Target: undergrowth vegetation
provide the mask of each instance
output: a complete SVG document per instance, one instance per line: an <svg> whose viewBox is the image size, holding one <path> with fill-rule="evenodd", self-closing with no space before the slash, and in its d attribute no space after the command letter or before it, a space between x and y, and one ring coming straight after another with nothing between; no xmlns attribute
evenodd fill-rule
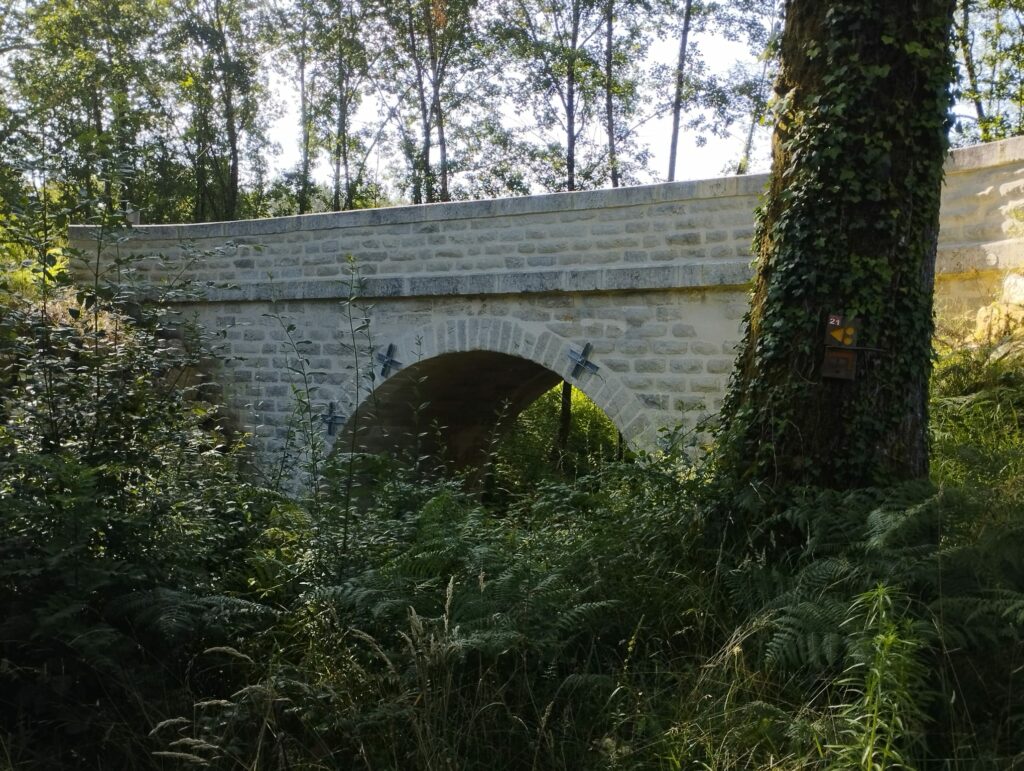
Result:
<svg viewBox="0 0 1024 771"><path fill-rule="evenodd" d="M543 468L545 434L557 421L557 399L542 400L491 458L503 495L481 495L478 482L376 458L328 458L315 507L255 482L243 442L226 431L209 391L186 377L206 348L183 325L127 307L115 296L55 284L40 298L8 286L0 297L0 767L299 769L998 769L1024 763L1024 435L1024 359L1011 348L964 347L940 359L932 387L933 475L931 481L843 493L809 488L759 509L722 488L713 462L680 451L616 461L614 429L581 403L575 411L587 424L570 475ZM373 488L350 496L345 474Z"/></svg>
<svg viewBox="0 0 1024 771"><path fill-rule="evenodd" d="M571 394L571 429L564 449L559 449L554 439L558 435L562 388L561 383L544 394L515 418L514 422L496 438L490 463L491 486L505 495L520 495L542 482L586 475L619 458L622 453L621 444L616 428L600 408L579 389L573 388Z"/></svg>

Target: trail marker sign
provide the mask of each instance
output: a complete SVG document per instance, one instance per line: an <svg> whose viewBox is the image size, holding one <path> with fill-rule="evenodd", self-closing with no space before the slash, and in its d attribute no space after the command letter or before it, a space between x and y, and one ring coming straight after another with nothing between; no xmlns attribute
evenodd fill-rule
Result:
<svg viewBox="0 0 1024 771"><path fill-rule="evenodd" d="M856 351L859 328L859 320L855 318L848 318L840 314L833 314L828 315L825 333L825 350L821 373L822 377L835 379L854 380L856 376L857 355Z"/></svg>
<svg viewBox="0 0 1024 771"><path fill-rule="evenodd" d="M840 314L829 314L826 327L825 346L852 348L856 347L860 324L859 319L854 318L850 319Z"/></svg>

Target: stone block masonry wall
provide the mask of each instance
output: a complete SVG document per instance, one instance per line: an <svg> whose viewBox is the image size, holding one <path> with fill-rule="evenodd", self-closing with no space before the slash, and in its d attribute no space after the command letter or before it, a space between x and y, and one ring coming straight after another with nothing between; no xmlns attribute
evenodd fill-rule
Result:
<svg viewBox="0 0 1024 771"><path fill-rule="evenodd" d="M586 192L213 224L139 227L117 249L166 255L167 262L141 261L136 270L145 281L169 280L188 261L188 278L211 285L209 301L272 299L323 299L337 296L348 273L347 257L357 260L367 297L436 296L585 290L592 291L743 284L747 278L753 212L764 177L738 177L725 179Z"/></svg>
<svg viewBox="0 0 1024 771"><path fill-rule="evenodd" d="M353 264L359 269L359 294L369 306L371 346L396 345L395 358L404 364L460 351L489 351L521 357L566 378L572 370L568 352L591 342L598 374L584 373L577 382L636 444L654 445L658 428L719 407L732 364L749 282L754 209L767 177L751 176L588 192L214 224L140 227L105 254L165 255L137 262L137 275L151 288L180 275L205 285L204 300L183 306L209 329L223 331L225 392L239 421L265 439L268 450L281 440L292 403L294 351L278 316L287 316L315 375L318 405L334 402L348 415L369 392L367 350L356 364L344 301L351 293ZM944 319L963 317L992 301L1005 272L1024 269L1024 138L955 152L948 163L938 264L937 306ZM89 230L73 229L72 241L88 250Z"/></svg>
<svg viewBox="0 0 1024 771"><path fill-rule="evenodd" d="M1001 299L1003 281L1007 275L1024 271L1024 137L961 149L953 152L946 168L946 183L943 190L937 278L936 307L940 327L973 327L980 308Z"/></svg>
<svg viewBox="0 0 1024 771"><path fill-rule="evenodd" d="M292 391L299 356L307 360L316 389L314 401L322 408L332 401L348 416L370 391L369 372L380 382L380 363L371 364L370 353L395 344L395 358L405 367L444 354L471 351L490 351L525 358L563 377L571 377L570 347L579 350L585 340L593 345L591 357L601 367L596 374L585 373L574 382L606 412L627 438L644 447L655 444L658 429L712 413L720 406L747 297L744 290L706 291L659 290L649 293L575 293L485 297L375 298L368 335L348 336L348 310L340 303L322 300L204 304L188 308L206 328L224 329L224 361L220 379L227 402L241 423L261 437L264 450L272 453L282 445L295 403ZM466 379L487 378L488 372L466 371ZM296 352L288 339L304 341Z"/></svg>

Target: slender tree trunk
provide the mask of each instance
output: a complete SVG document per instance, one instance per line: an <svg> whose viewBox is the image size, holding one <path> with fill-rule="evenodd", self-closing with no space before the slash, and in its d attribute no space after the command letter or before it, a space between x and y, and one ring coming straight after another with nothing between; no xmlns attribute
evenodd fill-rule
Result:
<svg viewBox="0 0 1024 771"><path fill-rule="evenodd" d="M614 89L613 72L613 56L614 0L608 0L606 6L606 13L605 24L606 28L605 53L605 95L606 125L611 188L619 188L619 170L616 149L614 115L614 104L613 93Z"/></svg>
<svg viewBox="0 0 1024 771"><path fill-rule="evenodd" d="M234 65L229 47L229 36L224 27L221 11L221 3L217 0L213 7L214 12L213 25L218 37L216 53L217 65L219 72L229 156L228 163L228 176L223 192L223 209L220 213L220 218L227 220L237 219L238 213L240 161L240 131L234 97L234 87L232 81Z"/></svg>
<svg viewBox="0 0 1024 771"><path fill-rule="evenodd" d="M570 35L570 52L567 63L566 84L566 98L565 102L567 143L566 158L566 173L567 191L576 191L576 142L577 136L576 117L576 90L577 86L576 77L577 51L579 36L580 18L582 10L580 6L579 0L572 0L572 19Z"/></svg>
<svg viewBox="0 0 1024 771"><path fill-rule="evenodd" d="M110 152L113 167L108 173L111 179L109 198L111 205L115 199L122 214L127 215L130 199L132 181L134 177L130 170L133 165L132 150L134 139L129 120L126 119L126 109L130 115L131 108L122 100L115 97L110 100L111 116L109 130L113 140ZM109 40L104 43L105 58L112 70L107 87L112 95L123 95L128 93L128 88L122 75L112 64L118 60L118 54L112 49Z"/></svg>
<svg viewBox="0 0 1024 771"><path fill-rule="evenodd" d="M561 391L560 413L555 456L556 468L563 470L565 466L565 458L568 447L568 441L571 430L572 408L572 386L568 381L563 381Z"/></svg>
<svg viewBox="0 0 1024 771"><path fill-rule="evenodd" d="M437 128L438 159L439 191L439 200L443 202L451 201L448 186L448 166L444 116L442 110L439 95L435 90L434 97L434 118Z"/></svg>
<svg viewBox="0 0 1024 771"><path fill-rule="evenodd" d="M331 153L332 155L332 211L342 211L342 180L341 176L342 162L342 153L341 136L342 132L341 119L339 118L336 126Z"/></svg>
<svg viewBox="0 0 1024 771"><path fill-rule="evenodd" d="M197 126L197 139L192 162L195 187L193 209L193 222L204 222L207 218L207 204L209 192L209 179L207 171L206 159L208 155L207 149L202 140L205 132L201 118Z"/></svg>
<svg viewBox="0 0 1024 771"><path fill-rule="evenodd" d="M436 125L438 154L437 174L439 189L438 201L449 202L447 146L445 131L445 119L440 96L446 68L441 61L437 35L440 30L442 36L446 22L443 13L437 15L438 6L429 2L425 7L425 23L431 90L431 109L432 121Z"/></svg>
<svg viewBox="0 0 1024 771"><path fill-rule="evenodd" d="M355 90L353 86L353 71L349 65L340 31L344 24L342 3L338 2L337 7L336 23L339 30L338 47L335 53L335 80L333 87L336 91L336 117L332 151L333 169L333 194L332 207L334 211L351 210L355 205L355 184L352 177L350 151L351 115L350 111L353 107L351 95Z"/></svg>
<svg viewBox="0 0 1024 771"><path fill-rule="evenodd" d="M782 67L776 89L784 106L773 140L773 175L756 238L758 268L745 338L723 414L723 467L763 492L812 483L845 490L927 474L926 402L931 356L933 278L952 66L948 43L952 20L953 0L873 0L836 4L807 0L789 0L782 44ZM856 347L836 353L836 347L851 343Z"/></svg>
<svg viewBox="0 0 1024 771"><path fill-rule="evenodd" d="M112 105L113 111L112 122L114 134L116 138L116 167L117 193L118 205L123 215L127 216L132 204L135 175L130 171L134 164L134 137L128 126L122 110L116 99ZM119 84L115 86L116 93L126 93L128 88L123 84Z"/></svg>
<svg viewBox="0 0 1024 771"><path fill-rule="evenodd" d="M677 63L676 78L672 110L672 124L670 142L670 155L667 181L671 182L675 180L679 134L685 77L685 71L687 60L688 39L692 14L692 0L686 0Z"/></svg>
<svg viewBox="0 0 1024 771"><path fill-rule="evenodd" d="M575 164L576 132L576 62L581 10L580 3L574 0L572 7L571 52L567 64L565 109L566 115L567 148L566 153L566 182L568 191L575 191L576 187ZM556 443L557 455L557 467L561 469L570 431L572 403L571 401L572 387L569 382L563 381L562 386L558 438Z"/></svg>
<svg viewBox="0 0 1024 771"><path fill-rule="evenodd" d="M232 89L225 81L225 91L224 95L225 103L226 130L229 148L229 173L225 199L224 218L230 220L236 219L238 215L239 181L240 163L240 139Z"/></svg>
<svg viewBox="0 0 1024 771"><path fill-rule="evenodd" d="M420 54L412 6L410 3L407 16L410 55L415 62L416 86L421 125L421 142L417 158L414 163L418 168L419 185L414 181L414 203L431 203L435 201L434 189L430 164L430 152L432 144L431 102L427 97L425 81L426 76ZM421 195L417 195L417 187L421 191ZM414 170L414 177L418 175Z"/></svg>
<svg viewBox="0 0 1024 771"><path fill-rule="evenodd" d="M344 210L350 210L355 208L355 196L357 180L353 179L352 175L350 154L348 144L348 136L346 131L344 142L342 149L342 163L344 175L344 188L345 192L344 203Z"/></svg>
<svg viewBox="0 0 1024 771"><path fill-rule="evenodd" d="M307 45L306 22L302 23L298 61L300 93L301 149L299 190L298 201L299 214L306 214L310 208L310 186L311 140L309 109L309 103L306 79L306 49Z"/></svg>
<svg viewBox="0 0 1024 771"><path fill-rule="evenodd" d="M97 87L90 96L92 119L92 129L95 133L98 149L102 148L102 144L105 140L104 135L103 108L103 99ZM103 186L103 202L110 209L113 203L112 184L112 168L101 169L101 179ZM109 157L101 159L109 160Z"/></svg>
<svg viewBox="0 0 1024 771"><path fill-rule="evenodd" d="M435 203L435 196L432 171L430 160L430 153L432 145L431 127L429 109L423 112L422 137L422 144L419 152L420 174L422 182L423 196L423 203Z"/></svg>
<svg viewBox="0 0 1024 771"><path fill-rule="evenodd" d="M955 25L955 31L956 41L963 59L965 72L967 76L970 98L975 110L982 142L991 140L991 134L981 97L976 64L973 54L970 37L970 10L971 0L961 0L962 17L959 23Z"/></svg>
<svg viewBox="0 0 1024 771"><path fill-rule="evenodd" d="M753 146L754 134L757 126L762 120L767 104L767 88L769 61L766 56L752 106L748 130L746 135L740 160L736 168L736 175L743 175L748 173Z"/></svg>
<svg viewBox="0 0 1024 771"><path fill-rule="evenodd" d="M566 182L568 191L575 191L576 185L575 167L576 163L576 140L575 69L575 57L568 61L566 112L566 137L567 141L566 154Z"/></svg>

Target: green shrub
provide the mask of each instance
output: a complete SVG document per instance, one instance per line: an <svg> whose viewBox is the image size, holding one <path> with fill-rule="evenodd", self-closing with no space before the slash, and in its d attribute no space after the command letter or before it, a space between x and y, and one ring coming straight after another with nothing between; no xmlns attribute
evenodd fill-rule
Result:
<svg viewBox="0 0 1024 771"><path fill-rule="evenodd" d="M619 449L618 431L602 410L579 389L572 389L571 427L565 451L558 450L557 440L561 408L562 388L561 383L545 393L518 416L496 439L494 456L492 460L493 489L513 494L523 494L541 481L583 475L615 459Z"/></svg>
<svg viewBox="0 0 1024 771"><path fill-rule="evenodd" d="M97 296L51 292L45 303L8 294L0 308L0 371L5 385L0 403L0 656L5 664L0 670L0 735L15 765L96 765L129 767L149 757L145 735L151 724L184 702L186 674L192 654L228 633L218 621L219 593L246 588L239 560L271 518L272 500L242 479L240 445L221 429L217 409L175 380L194 360L194 354L156 328L142 328Z"/></svg>

